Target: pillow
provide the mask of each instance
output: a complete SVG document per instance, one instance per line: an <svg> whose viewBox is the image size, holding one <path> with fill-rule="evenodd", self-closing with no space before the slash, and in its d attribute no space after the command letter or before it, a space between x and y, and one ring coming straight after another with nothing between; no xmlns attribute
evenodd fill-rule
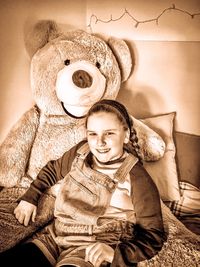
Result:
<svg viewBox="0 0 200 267"><path fill-rule="evenodd" d="M193 214L200 214L200 189L189 183L180 181L179 183L180 187L181 196L180 200L172 202L170 207L173 213L177 216L181 216Z"/></svg>
<svg viewBox="0 0 200 267"><path fill-rule="evenodd" d="M176 131L174 137L175 137L176 153L176 159L178 170L179 177L179 181L187 182L197 187L198 188L200 188L200 153L199 154L200 148L200 136L192 134L179 132Z"/></svg>
<svg viewBox="0 0 200 267"><path fill-rule="evenodd" d="M181 196L180 200L170 202L170 206L169 207L177 218L190 230L194 233L198 235L200 235L200 189L189 183L180 181L179 183L180 187Z"/></svg>
<svg viewBox="0 0 200 267"><path fill-rule="evenodd" d="M175 145L173 138L173 130L174 124L175 112L171 112L173 113L165 114L161 115L144 119L141 119L141 121L158 133L163 139L166 145L166 149L163 157L157 161L153 162L143 162L145 168L151 176L157 186L162 200L165 201L172 201L180 199L180 195L178 175L175 157L176 150Z"/></svg>

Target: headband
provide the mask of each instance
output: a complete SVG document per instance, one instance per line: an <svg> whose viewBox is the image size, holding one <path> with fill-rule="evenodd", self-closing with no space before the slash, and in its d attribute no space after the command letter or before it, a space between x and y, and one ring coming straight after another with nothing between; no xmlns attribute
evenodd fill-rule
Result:
<svg viewBox="0 0 200 267"><path fill-rule="evenodd" d="M110 106L116 109L124 118L127 123L128 127L131 133L132 131L133 122L129 115L127 110L123 104L122 104L117 101L108 99L104 99L102 100L101 100L97 102L93 105L93 107L98 105L102 105L101 104Z"/></svg>

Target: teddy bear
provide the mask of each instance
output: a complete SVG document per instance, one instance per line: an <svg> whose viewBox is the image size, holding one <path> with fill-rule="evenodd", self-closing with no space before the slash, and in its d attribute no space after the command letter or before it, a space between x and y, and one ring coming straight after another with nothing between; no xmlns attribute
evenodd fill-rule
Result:
<svg viewBox="0 0 200 267"><path fill-rule="evenodd" d="M35 104L32 108L25 113L13 127L0 147L0 186L3 188L0 193L0 229L2 234L1 239L0 251L7 249L33 233L40 227L49 222L53 216L53 206L56 187L45 194L40 200L36 222L26 227L18 223L14 216L13 211L17 204L17 201L26 190L42 168L48 161L57 159L66 151L85 138L85 115L92 104L103 98L112 99L116 98L123 82L127 80L131 72L133 61L130 50L125 41L111 37L108 41L82 30L75 30L64 33L59 29L56 22L43 20L37 23L25 38L25 45L31 59L31 86ZM144 160L157 160L164 155L165 144L160 136L140 121L133 117L134 125L139 141L140 153Z"/></svg>

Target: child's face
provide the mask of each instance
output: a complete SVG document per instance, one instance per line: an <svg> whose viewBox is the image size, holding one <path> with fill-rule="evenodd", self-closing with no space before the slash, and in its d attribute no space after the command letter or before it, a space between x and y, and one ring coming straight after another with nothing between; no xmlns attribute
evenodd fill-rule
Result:
<svg viewBox="0 0 200 267"><path fill-rule="evenodd" d="M107 162L118 158L122 156L123 152L123 144L128 143L129 139L129 132L125 130L122 124L119 120L115 114L103 112L93 113L88 119L87 124L87 138L90 149L93 155L101 162Z"/></svg>

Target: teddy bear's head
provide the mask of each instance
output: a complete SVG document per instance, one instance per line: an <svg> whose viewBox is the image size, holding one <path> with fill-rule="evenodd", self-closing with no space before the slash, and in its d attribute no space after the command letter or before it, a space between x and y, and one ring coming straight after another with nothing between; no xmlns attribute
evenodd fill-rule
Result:
<svg viewBox="0 0 200 267"><path fill-rule="evenodd" d="M122 40L110 38L107 42L101 38L81 30L71 31L64 34L59 30L56 23L52 21L39 21L36 25L26 39L26 46L29 53L32 57L31 64L31 87L33 91L34 99L41 111L48 115L65 115L66 113L75 117L81 117L85 115L92 104L102 98L108 98L115 99L120 88L122 82L126 80L131 72L132 62L130 51L126 43Z"/></svg>

